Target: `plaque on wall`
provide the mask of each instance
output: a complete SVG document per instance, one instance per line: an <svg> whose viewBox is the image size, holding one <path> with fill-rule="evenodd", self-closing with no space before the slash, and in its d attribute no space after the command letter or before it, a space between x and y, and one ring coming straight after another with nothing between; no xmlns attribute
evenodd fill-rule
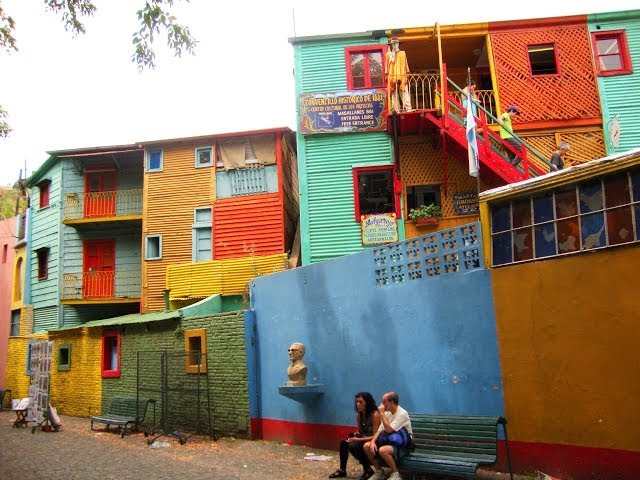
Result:
<svg viewBox="0 0 640 480"><path fill-rule="evenodd" d="M479 209L478 208L478 196L477 192L471 191L467 192L459 192L454 194L453 197L454 207L456 215L464 215L477 214Z"/></svg>
<svg viewBox="0 0 640 480"><path fill-rule="evenodd" d="M305 134L335 133L381 131L386 130L386 114L385 110L386 96L386 91L379 89L350 91L316 94L301 94L299 98L300 124L300 133Z"/></svg>

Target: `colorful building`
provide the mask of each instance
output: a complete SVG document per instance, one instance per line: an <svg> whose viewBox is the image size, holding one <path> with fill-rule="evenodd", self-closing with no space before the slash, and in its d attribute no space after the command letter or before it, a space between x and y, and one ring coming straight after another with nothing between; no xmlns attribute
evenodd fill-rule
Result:
<svg viewBox="0 0 640 480"><path fill-rule="evenodd" d="M5 375L7 363L7 359L8 341L9 335L15 334L14 320L11 308L12 298L12 288L15 280L14 273L14 239L16 231L16 217L0 220L0 388L4 388L5 384Z"/></svg>
<svg viewBox="0 0 640 480"><path fill-rule="evenodd" d="M572 144L566 165L602 157L606 153L602 109L610 103L606 96L600 97L598 88L606 79L597 76L587 15L460 25L439 25L357 33L293 38L298 106L298 154L301 189L301 224L303 265L355 252L377 242L368 237L365 216L381 214L388 224L396 223L388 238L407 238L477 219L477 192L548 173L551 154L562 140ZM474 120L477 126L479 183L469 175L468 144L465 125L466 103L462 90L470 78L477 83L478 110ZM498 136L497 117L511 105L516 105L522 113L513 120L513 134L524 147L518 152ZM428 202L440 206L443 214L439 227L419 225L407 217L410 210ZM411 73L389 75L389 40L397 38L409 64ZM396 80L401 90L405 85L410 105L392 105ZM633 130L633 115L627 115L628 147L638 144L640 140ZM637 12L597 17L630 23ZM632 52L637 42L630 29L626 40ZM521 162L515 167L506 159L510 152Z"/></svg>

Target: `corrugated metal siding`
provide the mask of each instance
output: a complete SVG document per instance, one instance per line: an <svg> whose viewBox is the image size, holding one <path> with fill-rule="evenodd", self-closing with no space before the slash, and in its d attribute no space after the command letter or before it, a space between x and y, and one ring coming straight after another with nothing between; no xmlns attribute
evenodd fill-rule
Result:
<svg viewBox="0 0 640 480"><path fill-rule="evenodd" d="M625 151L640 146L640 91L640 32L640 14L636 14L635 18L630 18L625 21L605 21L589 22L590 31L625 30L633 69L633 73L629 75L622 75L598 77L598 83L603 111L603 124L607 153L611 154ZM609 131L607 127L608 123L617 114L620 126L620 139L618 148L611 146ZM600 29L596 29L596 25L600 25Z"/></svg>
<svg viewBox="0 0 640 480"><path fill-rule="evenodd" d="M320 92L343 91L347 89L344 49L351 46L376 44L376 41L362 41L362 39L350 39L348 40L326 40L316 43L304 44L295 46L294 53L296 60L296 73L297 93L315 93Z"/></svg>
<svg viewBox="0 0 640 480"><path fill-rule="evenodd" d="M201 139L197 144L193 142L177 145L165 146L163 154L163 172L145 173L144 190L143 243L145 234L162 234L162 260L143 261L142 313L164 310L164 296L166 269L169 264L189 262L192 258L192 227L194 219L194 209L198 207L207 207L212 205L215 186L215 173L212 168L195 168L195 148L213 144L213 140Z"/></svg>
<svg viewBox="0 0 640 480"><path fill-rule="evenodd" d="M206 297L214 294L231 295L239 295L247 293L247 285L250 280L256 277L284 270L287 260L287 254L277 254L265 256L252 256L241 258L182 264L178 265L171 265L167 268L166 283L167 287L170 291L170 299L174 299Z"/></svg>
<svg viewBox="0 0 640 480"><path fill-rule="evenodd" d="M63 309L62 314L63 318L62 327L68 327L80 325L89 321L110 318L139 312L139 306L136 302L131 304L125 303L123 304L80 305L63 305Z"/></svg>
<svg viewBox="0 0 640 480"><path fill-rule="evenodd" d="M510 104L517 104L522 110L522 115L518 118L518 122L581 119L585 117L599 117L601 114L590 45L589 34L585 24L571 24L536 28L532 24L530 29L490 32L497 82L496 88L499 92L502 111ZM558 62L559 75L531 76L527 46L548 43L555 45Z"/></svg>
<svg viewBox="0 0 640 480"><path fill-rule="evenodd" d="M34 308L33 313L34 318L33 323L33 332L36 333L43 332L58 328L58 306L49 306L51 307L39 308Z"/></svg>
<svg viewBox="0 0 640 480"><path fill-rule="evenodd" d="M279 195L275 193L230 198L217 200L214 206L213 223L213 256L214 260L243 257L250 255L266 255L284 252L284 211Z"/></svg>
<svg viewBox="0 0 640 480"><path fill-rule="evenodd" d="M325 260L362 250L361 233L360 224L354 219L353 165L382 164L392 164L392 149L390 137L384 132L354 134L307 136L305 157L306 163L308 198L308 237L301 239L309 243L311 263Z"/></svg>

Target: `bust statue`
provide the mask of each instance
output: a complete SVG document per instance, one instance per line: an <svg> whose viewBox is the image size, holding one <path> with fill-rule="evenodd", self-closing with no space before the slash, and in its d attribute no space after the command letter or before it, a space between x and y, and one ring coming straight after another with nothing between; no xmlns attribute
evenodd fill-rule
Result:
<svg viewBox="0 0 640 480"><path fill-rule="evenodd" d="M297 342L293 342L288 350L288 353L291 364L286 371L289 379L286 386L304 386L307 384L306 380L307 368L302 359L305 353L305 348L304 344Z"/></svg>

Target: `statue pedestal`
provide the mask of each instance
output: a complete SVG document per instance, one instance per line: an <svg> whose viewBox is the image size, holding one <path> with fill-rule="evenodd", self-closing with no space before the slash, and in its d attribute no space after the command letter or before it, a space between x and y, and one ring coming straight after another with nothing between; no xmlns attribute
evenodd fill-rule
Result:
<svg viewBox="0 0 640 480"><path fill-rule="evenodd" d="M278 393L291 399L303 403L312 401L324 394L324 385L320 384L308 384L304 386L290 386L286 385L278 388Z"/></svg>

